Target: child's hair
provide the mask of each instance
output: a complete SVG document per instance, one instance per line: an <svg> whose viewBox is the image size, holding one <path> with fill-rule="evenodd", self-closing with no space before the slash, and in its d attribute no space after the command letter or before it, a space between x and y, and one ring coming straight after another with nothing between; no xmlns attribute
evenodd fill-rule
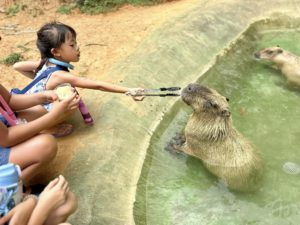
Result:
<svg viewBox="0 0 300 225"><path fill-rule="evenodd" d="M46 61L49 58L53 57L53 54L51 53L51 49L60 47L65 41L67 34L71 34L75 39L76 37L76 31L71 27L65 24L58 22L55 21L44 24L38 31L37 34L37 40L36 44L38 49L39 49L41 56L41 62L39 66L35 72L39 71Z"/></svg>

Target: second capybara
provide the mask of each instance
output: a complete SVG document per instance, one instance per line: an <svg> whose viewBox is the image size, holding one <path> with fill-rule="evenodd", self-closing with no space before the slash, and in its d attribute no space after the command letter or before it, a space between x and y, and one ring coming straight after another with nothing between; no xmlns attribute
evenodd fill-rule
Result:
<svg viewBox="0 0 300 225"><path fill-rule="evenodd" d="M273 47L265 48L259 51L254 54L255 58L259 59L263 59L271 61L275 63L277 67L287 79L289 85L297 87L300 87L300 58L296 55L277 46L278 47Z"/></svg>

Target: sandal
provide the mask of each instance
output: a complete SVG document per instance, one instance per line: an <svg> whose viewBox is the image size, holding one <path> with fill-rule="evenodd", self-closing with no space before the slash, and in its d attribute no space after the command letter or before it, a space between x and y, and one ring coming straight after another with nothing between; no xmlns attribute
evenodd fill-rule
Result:
<svg viewBox="0 0 300 225"><path fill-rule="evenodd" d="M54 126L54 130L52 134L52 135L57 138L66 136L72 133L74 129L73 126L73 125L66 123L62 123L60 124L55 127Z"/></svg>

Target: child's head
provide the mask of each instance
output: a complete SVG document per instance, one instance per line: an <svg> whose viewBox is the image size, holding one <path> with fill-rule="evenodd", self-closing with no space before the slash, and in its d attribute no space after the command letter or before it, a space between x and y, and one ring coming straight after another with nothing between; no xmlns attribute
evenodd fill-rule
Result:
<svg viewBox="0 0 300 225"><path fill-rule="evenodd" d="M76 42L76 31L71 27L65 24L58 22L50 22L41 27L37 33L37 46L40 52L42 60L49 58L55 58L59 60L69 62L73 61L78 61L80 56L79 49Z"/></svg>

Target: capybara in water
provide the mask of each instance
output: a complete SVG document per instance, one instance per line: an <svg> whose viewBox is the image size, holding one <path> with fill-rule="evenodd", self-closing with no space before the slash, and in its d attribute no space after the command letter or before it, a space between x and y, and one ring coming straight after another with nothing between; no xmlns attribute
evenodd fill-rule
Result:
<svg viewBox="0 0 300 225"><path fill-rule="evenodd" d="M246 138L235 129L232 123L231 114L229 108L228 99L221 95L215 90L196 84L189 84L181 93L182 100L193 108L193 112L189 119L185 128L184 136L181 143L177 141L171 141L174 149L201 159L207 169L223 181L227 185L229 189L239 191L255 191L259 186L262 175L262 162L260 158Z"/></svg>
<svg viewBox="0 0 300 225"><path fill-rule="evenodd" d="M300 87L300 58L297 56L279 47L269 47L271 48L266 48L259 51L254 54L254 56L258 59L265 59L274 62L280 71L286 76L287 80L290 85Z"/></svg>

